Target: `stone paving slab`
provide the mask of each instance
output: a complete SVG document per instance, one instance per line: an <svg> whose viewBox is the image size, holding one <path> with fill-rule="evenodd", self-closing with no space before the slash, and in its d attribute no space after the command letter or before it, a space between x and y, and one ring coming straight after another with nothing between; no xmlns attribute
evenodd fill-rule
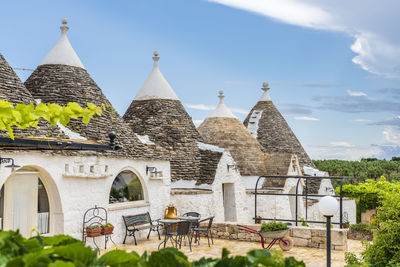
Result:
<svg viewBox="0 0 400 267"><path fill-rule="evenodd" d="M214 239L214 245L208 247L206 239L202 239L200 245L200 246L196 244L192 246L192 251L191 253L188 246L182 247L181 251L183 251L190 259L195 260L205 257L221 257L222 249L224 247L228 248L232 255L245 255L249 250L261 248L261 244L257 242L250 242ZM326 262L326 256L325 258L326 251L323 249L319 249L303 247L295 247L289 251L284 252L284 256L293 256L298 260L303 260L306 264L307 267L318 267L325 266ZM136 246L132 243L122 245L118 245L118 249L123 249L129 252L134 250L141 255L145 251L151 252L157 250L158 246L160 242L157 237L151 237L150 239L138 240L138 245ZM345 266L344 255L345 251L332 251L332 266L337 267ZM348 251L358 254L362 251L362 246L360 241L356 240L348 240ZM275 244L274 248L280 250L279 246ZM106 250L111 250L114 248L110 248ZM170 242L167 246L171 246ZM128 242L132 242L130 239Z"/></svg>

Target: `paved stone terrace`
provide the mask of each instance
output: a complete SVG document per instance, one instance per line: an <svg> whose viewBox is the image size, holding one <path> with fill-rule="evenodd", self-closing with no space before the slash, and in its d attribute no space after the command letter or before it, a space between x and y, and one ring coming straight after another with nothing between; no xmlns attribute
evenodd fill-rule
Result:
<svg viewBox="0 0 400 267"><path fill-rule="evenodd" d="M222 248L225 247L229 249L232 255L243 255L253 249L261 249L261 244L257 242L236 241L219 239L214 239L214 245L208 248L207 241L208 240L203 238L200 243L199 247L196 243L192 247L192 251L191 253L188 246L182 247L182 250L190 259L195 260L205 257L220 257L222 252ZM290 251L284 252L285 257L294 256L296 259L305 261L307 267L318 267L325 266L326 262L325 253L325 249L321 249L300 247L293 247ZM137 246L133 245L133 240L128 239L126 245L118 245L118 248L128 251L135 251L141 255L146 250L149 252L157 250L158 246L161 241L156 237L152 237L148 241L147 239L139 240ZM345 265L344 256L345 251L332 251L332 265L337 267ZM362 246L360 241L354 240L348 240L348 251L358 254L362 251ZM274 248L280 250L279 246L275 244ZM112 246L107 250L113 250ZM170 242L167 246L171 246Z"/></svg>

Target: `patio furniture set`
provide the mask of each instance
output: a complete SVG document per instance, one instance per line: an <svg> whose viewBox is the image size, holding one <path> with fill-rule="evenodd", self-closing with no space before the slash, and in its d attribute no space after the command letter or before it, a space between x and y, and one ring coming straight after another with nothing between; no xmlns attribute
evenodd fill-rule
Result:
<svg viewBox="0 0 400 267"><path fill-rule="evenodd" d="M160 240L161 240L160 231L163 227L164 231L164 240L159 244L158 248L165 247L169 240L173 246L177 248L181 248L183 242L188 243L191 251L192 240L194 236L196 244L200 245L200 233L204 233L208 240L208 244L210 247L210 237L212 245L213 243L211 228L214 217L205 218L201 220L200 218L200 214L196 212L189 212L184 214L176 219L162 219L152 220L149 213L146 213L128 216L123 216L124 223L126 228L126 234L123 243L125 244L127 236L132 236L136 246L137 244L135 233L141 230L145 230L149 229L147 240L149 237L151 232L153 231L157 232ZM200 227L200 223L209 221L206 228Z"/></svg>

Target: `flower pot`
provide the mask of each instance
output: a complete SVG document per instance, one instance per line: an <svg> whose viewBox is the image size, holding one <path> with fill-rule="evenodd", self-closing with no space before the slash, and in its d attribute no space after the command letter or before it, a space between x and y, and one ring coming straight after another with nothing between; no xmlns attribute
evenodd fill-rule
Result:
<svg viewBox="0 0 400 267"><path fill-rule="evenodd" d="M351 226L348 224L343 224L343 228L346 229L347 229Z"/></svg>
<svg viewBox="0 0 400 267"><path fill-rule="evenodd" d="M101 229L101 234L104 235L109 235L113 233L114 226L110 226L112 227L105 227Z"/></svg>
<svg viewBox="0 0 400 267"><path fill-rule="evenodd" d="M86 228L86 235L89 237L93 237L100 236L102 234L102 230L101 228L97 228L93 229Z"/></svg>

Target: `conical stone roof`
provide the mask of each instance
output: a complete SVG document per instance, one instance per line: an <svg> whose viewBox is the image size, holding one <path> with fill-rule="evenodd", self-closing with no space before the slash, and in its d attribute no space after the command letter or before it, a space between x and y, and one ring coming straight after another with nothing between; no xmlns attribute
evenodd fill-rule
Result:
<svg viewBox="0 0 400 267"><path fill-rule="evenodd" d="M22 103L26 104L35 103L34 99L30 93L23 84L12 68L10 66L1 53L0 54L0 99L8 101L17 104ZM56 136L66 138L57 127L50 126L47 122L40 121L37 128L29 128L23 130L15 127L13 128L15 137L25 137L33 135L37 137Z"/></svg>
<svg viewBox="0 0 400 267"><path fill-rule="evenodd" d="M153 69L149 76L127 110L123 117L126 123L128 123L132 130L140 135L147 135L151 141L161 146L167 150L170 156L171 166L171 179L173 182L181 180L196 180L198 185L204 183L210 184L214 181L217 163L215 167L202 170L200 166L205 165L212 166L210 162L206 163L207 159L218 163L218 162L223 153L214 151L202 151L199 147L198 143L203 141L191 118L174 92L159 70L158 61L158 52L155 52L153 57L154 63ZM214 155L211 157L204 156L208 153Z"/></svg>
<svg viewBox="0 0 400 267"><path fill-rule="evenodd" d="M269 153L283 152L284 153L293 153L297 155L301 169L304 166L309 166L314 167L313 163L297 138L284 118L272 102L267 92L269 90L268 83L264 83L262 88L264 93L256 105L252 109L245 120L244 125L248 128L251 133L267 151Z"/></svg>
<svg viewBox="0 0 400 267"><path fill-rule="evenodd" d="M104 144L109 142L108 133L114 131L117 136L115 142L124 148L116 152L104 152L113 156L136 158L154 158L155 156L136 136L120 116L113 108L111 104L98 86L83 67L68 63L76 60L69 61L61 49L55 49L58 47L66 47L61 43L68 40L66 37L66 32L69 28L65 28L66 21L63 20L62 33L60 40L50 54L53 61L49 60L47 56L26 81L25 85L35 99L39 99L45 103L56 103L61 105L65 105L69 102L76 102L82 106L86 106L90 102L98 106L105 105L107 109L102 116L93 118L88 125L86 125L76 120L72 120L66 127L84 138L97 141ZM71 56L76 59L77 57L75 53ZM58 57L63 60L57 60Z"/></svg>
<svg viewBox="0 0 400 267"><path fill-rule="evenodd" d="M212 112L210 116L205 119L198 128L198 130L206 142L220 147L229 150L237 165L242 176L256 176L274 174L271 169L267 168L272 166L270 166L269 156L264 152L262 147L244 126L239 119L234 116L231 111L227 108L223 102L223 92L220 90L219 99L220 97L220 102L216 109Z"/></svg>

